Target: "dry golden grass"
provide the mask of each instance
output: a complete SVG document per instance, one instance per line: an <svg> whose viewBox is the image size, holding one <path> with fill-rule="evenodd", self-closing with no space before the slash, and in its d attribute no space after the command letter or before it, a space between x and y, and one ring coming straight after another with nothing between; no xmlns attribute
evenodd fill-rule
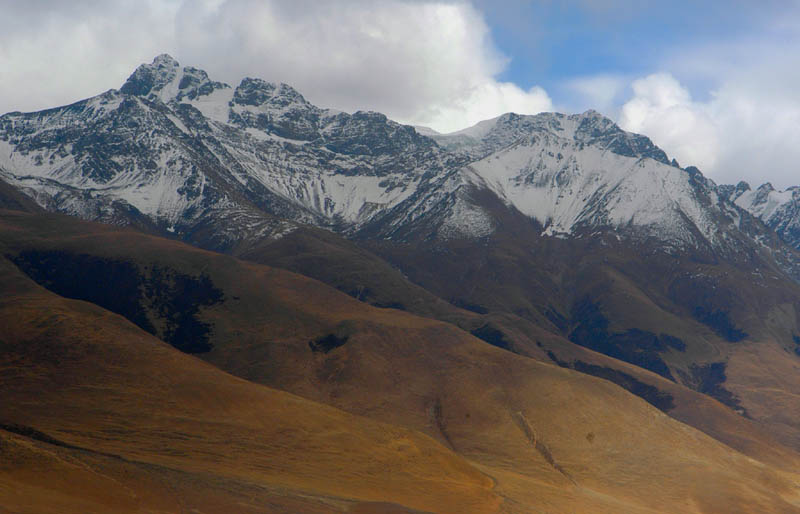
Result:
<svg viewBox="0 0 800 514"><path fill-rule="evenodd" d="M263 511L343 510L391 512L404 509L439 512L792 512L800 511L800 476L795 474L797 455L710 409L703 412L731 431L742 426L742 445L753 444L749 457L668 416L613 384L492 347L449 324L392 310L373 308L306 277L191 248L176 242L70 221L15 220L7 215L2 232L6 251L28 247L48 247L166 265L190 274L206 273L225 293L225 301L202 311L203 319L214 323L213 350L201 360L178 352L122 319L90 304L59 298L32 283L5 260L0 267L0 327L0 422L25 425L72 445L125 458L118 464L105 464L108 475L141 499L155 477L167 477L176 488L153 496L148 505L171 501L197 504L206 495L221 512L245 495L274 502ZM35 496L52 509L86 511L86 504L109 505L104 490L88 488L83 472L65 472L65 486L35 478L21 457L1 470L0 505L13 505ZM7 434L3 438L36 452L61 452L91 467L106 456L50 446ZM328 353L311 352L308 341L339 329L349 335L346 344ZM47 469L62 469L53 461L43 461ZM258 500L246 504L258 512Z"/></svg>
<svg viewBox="0 0 800 514"><path fill-rule="evenodd" d="M320 497L398 503L425 510L448 511L493 511L501 500L491 492L491 480L428 436L344 413L336 409L235 378L193 357L179 353L119 317L82 302L64 300L24 282L5 261L0 285L17 292L0 300L0 326L4 326L0 374L0 418L4 423L31 427L70 445L117 456L138 464L155 465L194 474L206 474ZM53 500L58 504L59 490L73 490L79 498L96 496L82 473L67 473L64 487L54 484ZM13 500L18 487L6 487L0 505ZM26 483L23 464L11 474L15 481ZM105 496L95 500L108 506Z"/></svg>

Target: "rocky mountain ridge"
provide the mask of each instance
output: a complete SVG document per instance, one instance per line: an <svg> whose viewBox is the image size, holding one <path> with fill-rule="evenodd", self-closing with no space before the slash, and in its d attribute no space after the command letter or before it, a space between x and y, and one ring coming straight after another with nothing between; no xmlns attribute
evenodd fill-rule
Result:
<svg viewBox="0 0 800 514"><path fill-rule="evenodd" d="M781 191L776 190L769 182L763 184L753 191L747 182L740 182L735 186L729 185L719 186L730 201L760 219L780 236L783 241L795 248L800 249L800 186L794 186Z"/></svg>
<svg viewBox="0 0 800 514"><path fill-rule="evenodd" d="M544 236L570 237L609 229L625 239L653 241L665 251L701 250L730 256L753 251L749 242L767 240L756 225L742 230L742 211L695 168L682 169L645 136L628 133L595 111L569 116L552 112L526 116L509 113L453 134L427 136L374 112L344 113L314 106L290 86L246 77L235 87L211 80L203 70L181 65L167 54L137 68L121 88L67 106L34 113L10 113L0 117L0 176L26 193L47 209L116 224L133 223L220 250L251 240L279 237L301 224L312 224L356 238L411 240L485 237L496 229L497 219L485 206L485 192L540 224Z"/></svg>

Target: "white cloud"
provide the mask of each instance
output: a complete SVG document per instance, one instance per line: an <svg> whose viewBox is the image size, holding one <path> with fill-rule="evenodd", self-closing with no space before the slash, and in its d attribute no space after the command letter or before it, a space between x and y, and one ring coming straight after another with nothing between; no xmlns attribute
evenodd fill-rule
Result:
<svg viewBox="0 0 800 514"><path fill-rule="evenodd" d="M753 184L759 184L769 180L777 187L785 187L800 184L800 100L795 93L786 95L768 88L754 90L748 83L732 81L725 84L716 91L709 107L718 127L720 140L724 142L717 166L714 171L715 175L730 181L735 177L747 180Z"/></svg>
<svg viewBox="0 0 800 514"><path fill-rule="evenodd" d="M648 135L671 156L684 165L694 165L704 170L712 170L716 167L720 149L717 126L708 114L708 106L693 102L687 89L668 73L657 73L633 82L632 87L634 96L622 107L619 125L626 130Z"/></svg>
<svg viewBox="0 0 800 514"><path fill-rule="evenodd" d="M798 58L790 52L782 51L784 45L762 43L704 52L696 50L694 56L680 62L675 68L681 70L704 70L690 75L696 79L713 79L716 83L703 101L693 100L687 89L670 74L658 73L633 82L633 95L622 107L619 123L624 129L645 134L683 165L695 165L718 183L734 183L744 179L755 186L769 180L779 189L800 184L800 97L797 93L800 76Z"/></svg>
<svg viewBox="0 0 800 514"><path fill-rule="evenodd" d="M33 0L26 2L0 0L0 81L0 114L13 110L32 111L69 103L94 95L111 88L119 87L135 66L172 46L173 21L177 6L173 2L153 0L121 4L92 0L80 0L68 2Z"/></svg>
<svg viewBox="0 0 800 514"><path fill-rule="evenodd" d="M511 83L501 83L493 81L486 81L481 84L474 86L468 96L432 105L410 120L414 124L429 126L443 133L451 132L471 126L480 121L492 118L507 112L531 114L552 110L552 103L550 98L542 88L536 86L526 91Z"/></svg>
<svg viewBox="0 0 800 514"><path fill-rule="evenodd" d="M609 74L600 74L596 75L586 76L574 78L564 83L563 86L567 93L571 93L573 97L569 103L574 109L585 110L590 108L608 114L618 108L620 96L629 84L629 79L621 75Z"/></svg>
<svg viewBox="0 0 800 514"><path fill-rule="evenodd" d="M443 0L350 0L343 2L320 2L312 0L151 0L133 3L83 0L67 3L51 0L33 0L29 2L12 2L0 23L0 111L41 109L70 102L119 86L136 66L163 52L169 52L183 64L205 68L213 78L235 83L246 75L291 84L316 104L351 111L359 109L378 110L400 121L428 125L443 131L455 130L507 111L534 113L552 108L548 95L537 86L527 91L495 79L507 64L507 59L495 48L483 16L467 2Z"/></svg>

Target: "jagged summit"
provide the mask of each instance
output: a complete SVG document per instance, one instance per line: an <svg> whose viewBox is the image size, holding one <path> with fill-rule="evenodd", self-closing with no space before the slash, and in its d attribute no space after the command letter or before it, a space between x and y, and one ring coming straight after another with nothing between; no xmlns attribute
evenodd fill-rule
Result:
<svg viewBox="0 0 800 514"><path fill-rule="evenodd" d="M162 54L153 59L152 64L143 64L138 67L125 82L120 89L121 93L141 96L145 96L154 90L158 91L173 80L176 76L180 65L177 61L167 54Z"/></svg>
<svg viewBox="0 0 800 514"><path fill-rule="evenodd" d="M163 53L154 57L151 66L162 67L168 68L169 67L177 68L180 67L180 63L167 53Z"/></svg>
<svg viewBox="0 0 800 514"><path fill-rule="evenodd" d="M226 241L281 230L269 216L352 230L382 214L417 191L420 182L433 180L452 157L443 153L431 139L418 135L412 127L400 125L375 112L346 113L315 107L290 85L245 77L236 88L210 79L204 70L182 66L166 54L138 67L119 90L43 113L15 113L0 118L0 174L51 209L105 221L128 223L144 219L181 236L192 232L197 223L220 222L221 232L214 235ZM268 223L259 221L267 213Z"/></svg>
<svg viewBox="0 0 800 514"><path fill-rule="evenodd" d="M203 70L192 67L181 67L178 61L167 54L160 54L149 64L142 64L133 72L120 89L120 93L162 100L165 104L171 101L194 100L201 96L207 96L219 89L230 89L231 85L210 80L208 74ZM268 82L259 78L246 77L241 80L228 101L238 105L254 106L255 107L267 104L275 108L286 108L293 104L309 107L313 107L299 92L287 84Z"/></svg>
<svg viewBox="0 0 800 514"><path fill-rule="evenodd" d="M796 248L800 249L800 187L794 186L782 191L776 190L770 182L766 182L753 191L747 182L740 182L736 187L730 186L720 186L726 197L738 206L760 219L771 228L787 243Z"/></svg>
<svg viewBox="0 0 800 514"><path fill-rule="evenodd" d="M284 107L292 103L311 105L299 92L290 86L284 83L273 83L265 81L261 79L247 77L242 80L234 95L234 102L241 105L250 105L255 106L262 105L266 103L273 103L279 106Z"/></svg>
<svg viewBox="0 0 800 514"><path fill-rule="evenodd" d="M219 82L211 81L205 71L192 67L181 68L180 63L168 54L162 54L154 58L151 64L142 64L133 72L120 89L120 93L148 98L152 100L157 98L163 102L180 101L185 98L193 100L200 96L209 95L218 89L230 89L229 85Z"/></svg>
<svg viewBox="0 0 800 514"><path fill-rule="evenodd" d="M559 113L542 113L534 115L521 115L514 113L507 113L492 119L483 121L471 127L449 134L431 136L441 145L453 151L464 153L473 158L480 158L527 137L537 138L546 137L556 140L566 140L599 147L621 155L632 157L648 157L666 164L671 164L665 153L648 138L644 136L624 131L611 119L594 110L589 110L580 114L567 115Z"/></svg>

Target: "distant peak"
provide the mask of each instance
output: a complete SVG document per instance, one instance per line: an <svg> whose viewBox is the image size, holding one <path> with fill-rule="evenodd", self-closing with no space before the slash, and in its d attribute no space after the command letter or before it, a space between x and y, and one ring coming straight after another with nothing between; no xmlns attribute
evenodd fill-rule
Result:
<svg viewBox="0 0 800 514"><path fill-rule="evenodd" d="M605 118L605 116L599 112L593 109L589 109L579 115L582 117L587 118L596 118L598 117Z"/></svg>
<svg viewBox="0 0 800 514"><path fill-rule="evenodd" d="M142 64L133 72L120 89L120 92L140 96L147 96L152 90L157 90L167 84L175 78L179 70L179 63L168 54L161 54L154 58L151 64Z"/></svg>
<svg viewBox="0 0 800 514"><path fill-rule="evenodd" d="M567 117L570 119L588 123L597 122L601 122L605 125L610 125L616 126L616 124L612 119L593 109L590 109L579 114L575 114Z"/></svg>
<svg viewBox="0 0 800 514"><path fill-rule="evenodd" d="M181 68L180 63L168 54L164 53L155 57L151 64L142 64L134 71L120 89L121 93L152 98L158 98L164 102L186 98L193 99L199 96L209 94L218 89L229 88L230 86L224 83L211 81L205 71L192 67Z"/></svg>
<svg viewBox="0 0 800 514"><path fill-rule="evenodd" d="M177 60L176 61L173 57L166 53L164 53L155 57L152 62L152 66L157 66L172 67L176 68L180 66Z"/></svg>
<svg viewBox="0 0 800 514"><path fill-rule="evenodd" d="M703 177L703 175L699 168L695 166L688 166L683 170L688 173L690 177L697 178Z"/></svg>
<svg viewBox="0 0 800 514"><path fill-rule="evenodd" d="M257 106L266 103L285 105L292 103L304 104L308 104L304 97L296 90L292 87L284 83L273 83L257 78L246 77L241 81L234 94L234 102L241 105L248 105Z"/></svg>
<svg viewBox="0 0 800 514"><path fill-rule="evenodd" d="M482 121L471 127L456 132L433 137L441 142L448 138L466 136L474 140L473 144L482 145L476 153L486 152L536 134L548 134L567 140L572 140L578 143L595 145L623 156L651 158L664 164L670 165L667 155L646 137L624 131L611 119L595 110L588 110L580 114L567 115L555 112L545 112L534 115L520 115L512 112L506 113L492 119Z"/></svg>
<svg viewBox="0 0 800 514"><path fill-rule="evenodd" d="M758 191L762 192L769 192L776 191L771 183L772 182L767 182L758 187Z"/></svg>

